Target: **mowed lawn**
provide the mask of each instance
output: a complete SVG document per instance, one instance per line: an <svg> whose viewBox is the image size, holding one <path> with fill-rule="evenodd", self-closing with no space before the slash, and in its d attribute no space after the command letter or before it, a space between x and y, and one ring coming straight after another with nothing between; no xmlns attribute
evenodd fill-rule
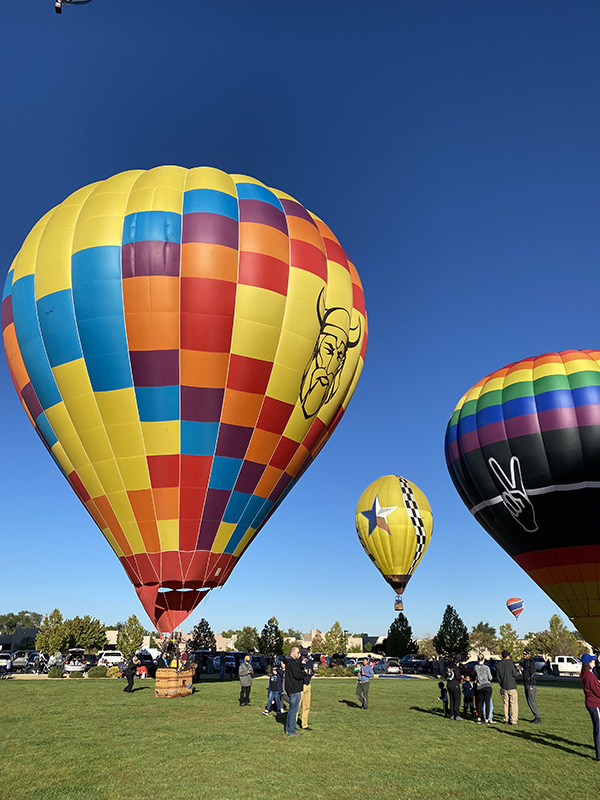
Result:
<svg viewBox="0 0 600 800"><path fill-rule="evenodd" d="M0 794L12 800L37 799L128 800L139 797L226 800L242 797L250 800L292 795L303 798L403 798L494 798L522 800L524 796L570 795L600 786L600 764L594 759L591 724L579 682L541 684L537 692L543 723L537 727L526 721L531 718L519 687L522 717L517 727L503 726L498 686L494 686L496 726L451 721L440 716L437 680L385 679L371 681L370 707L366 712L355 705L355 682L351 679L313 679L310 725L314 730L296 738L284 737L282 720L260 714L266 700L266 680L254 680L250 707L238 708L238 681L198 683L191 698L155 699L153 681L137 681L134 695L123 694L123 680L0 681Z"/></svg>

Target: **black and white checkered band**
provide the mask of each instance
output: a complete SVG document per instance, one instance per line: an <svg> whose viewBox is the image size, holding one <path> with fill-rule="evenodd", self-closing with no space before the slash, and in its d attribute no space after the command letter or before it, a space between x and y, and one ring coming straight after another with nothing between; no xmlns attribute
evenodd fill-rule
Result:
<svg viewBox="0 0 600 800"><path fill-rule="evenodd" d="M415 530L416 540L416 551L411 565L407 573L408 576L412 575L415 568L424 551L426 544L426 532L424 523L421 516L415 496L408 481L401 476L397 476L400 486L406 510Z"/></svg>

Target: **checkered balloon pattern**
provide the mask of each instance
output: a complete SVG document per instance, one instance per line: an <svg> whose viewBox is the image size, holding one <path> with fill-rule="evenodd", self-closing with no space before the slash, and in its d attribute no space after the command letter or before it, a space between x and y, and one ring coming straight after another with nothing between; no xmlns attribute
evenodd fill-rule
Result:
<svg viewBox="0 0 600 800"><path fill-rule="evenodd" d="M319 452L339 422L357 384L366 354L367 324L359 274L326 224L289 196L246 176L227 174L217 169L168 167L129 171L80 189L47 214L32 229L8 272L2 306L5 349L13 381L30 419L49 452L119 558L157 629L169 632L182 623L209 590L223 584L254 537Z"/></svg>

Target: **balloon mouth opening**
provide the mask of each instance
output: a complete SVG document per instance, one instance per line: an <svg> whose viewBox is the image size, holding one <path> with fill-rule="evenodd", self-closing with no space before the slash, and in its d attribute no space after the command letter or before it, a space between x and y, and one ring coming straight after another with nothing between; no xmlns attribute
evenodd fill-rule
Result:
<svg viewBox="0 0 600 800"><path fill-rule="evenodd" d="M184 585L180 582L170 582L171 585L147 584L136 586L136 592L149 617L154 623L159 632L164 633L173 631L184 622L189 615L197 606L208 592L209 588L204 587L200 584Z"/></svg>
<svg viewBox="0 0 600 800"><path fill-rule="evenodd" d="M410 578L410 575L384 575L385 579L388 583L395 591L398 596L402 595Z"/></svg>

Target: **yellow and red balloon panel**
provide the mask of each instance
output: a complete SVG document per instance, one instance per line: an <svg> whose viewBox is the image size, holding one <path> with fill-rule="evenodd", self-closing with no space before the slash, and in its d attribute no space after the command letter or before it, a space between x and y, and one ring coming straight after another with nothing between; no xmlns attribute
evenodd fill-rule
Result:
<svg viewBox="0 0 600 800"><path fill-rule="evenodd" d="M46 446L120 559L152 621L164 632L181 623L209 590L224 583L245 549L333 432L350 400L363 366L367 337L364 297L358 274L329 228L294 199L251 178L208 168L161 167L147 171L129 171L80 189L43 217L30 233L8 273L2 307L5 348L13 380L27 412Z"/></svg>

